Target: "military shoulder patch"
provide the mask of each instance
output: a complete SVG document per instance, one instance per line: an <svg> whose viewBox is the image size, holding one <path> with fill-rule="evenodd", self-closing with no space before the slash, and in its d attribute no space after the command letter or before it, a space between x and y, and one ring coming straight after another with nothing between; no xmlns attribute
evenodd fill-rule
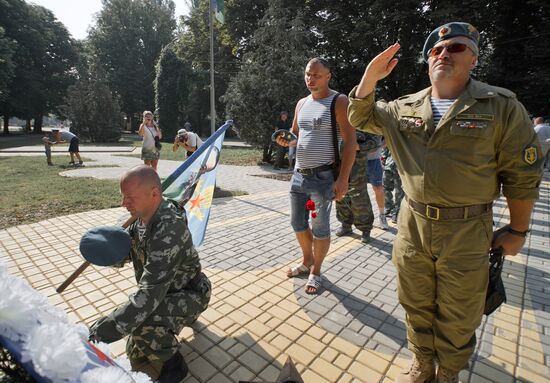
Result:
<svg viewBox="0 0 550 383"><path fill-rule="evenodd" d="M537 161L538 157L537 150L537 146L535 145L529 145L524 149L523 154L523 158L524 162L530 165L534 164Z"/></svg>

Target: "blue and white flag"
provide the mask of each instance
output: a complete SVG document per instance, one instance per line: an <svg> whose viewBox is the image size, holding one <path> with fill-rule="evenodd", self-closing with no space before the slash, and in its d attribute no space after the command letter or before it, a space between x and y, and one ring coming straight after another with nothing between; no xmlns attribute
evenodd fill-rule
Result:
<svg viewBox="0 0 550 383"><path fill-rule="evenodd" d="M202 245L210 213L216 180L217 166L219 162L222 145L227 129L232 126L233 120L229 120L221 127L177 169L167 178L162 183L163 196L178 203L185 208L188 222L188 227L192 235L194 246Z"/></svg>

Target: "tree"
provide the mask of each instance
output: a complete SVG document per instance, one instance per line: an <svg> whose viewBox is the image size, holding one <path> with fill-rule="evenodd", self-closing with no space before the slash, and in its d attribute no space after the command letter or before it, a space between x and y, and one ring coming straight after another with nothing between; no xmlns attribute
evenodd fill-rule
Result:
<svg viewBox="0 0 550 383"><path fill-rule="evenodd" d="M172 137L176 135L181 120L183 120L181 107L188 104L189 88L189 78L191 75L191 69L189 64L179 59L176 55L171 45L167 45L162 51L156 67L155 90L155 102L159 125L162 129L165 137Z"/></svg>
<svg viewBox="0 0 550 383"><path fill-rule="evenodd" d="M58 111L58 106L62 101L68 85L72 80L72 74L71 70L76 60L76 55L71 38L64 26L56 20L51 11L39 6L29 5L20 0L0 0L0 24L5 30L5 36L15 42L12 61L16 63L8 92L4 100L0 100L0 112L4 117L4 129L7 134L7 124L9 117L14 116L29 120L34 117L35 123L35 132L41 132L42 116L48 113Z"/></svg>
<svg viewBox="0 0 550 383"><path fill-rule="evenodd" d="M8 87L14 74L15 64L13 60L13 52L17 46L15 41L5 36L5 30L0 25L0 102L5 101L7 97L9 91Z"/></svg>
<svg viewBox="0 0 550 383"><path fill-rule="evenodd" d="M280 111L285 110L291 111L298 100L305 92L303 72L312 48L312 33L304 26L302 9L294 1L284 0L271 0L267 10L252 38L250 50L243 55L243 61L239 73L231 79L230 85L224 97L228 116L232 117L241 137L250 144L263 149L263 161L269 161L270 138Z"/></svg>
<svg viewBox="0 0 550 383"><path fill-rule="evenodd" d="M155 66L162 48L173 40L173 34L176 27L174 2L170 0L103 0L103 7L98 16L96 26L92 28L89 38L93 48L108 76L110 85L120 98L122 110L131 122L133 130L137 127L139 117L144 109L153 109L154 103L154 93L153 84L155 76Z"/></svg>
<svg viewBox="0 0 550 383"><path fill-rule="evenodd" d="M84 53L78 68L78 81L68 89L65 110L72 122L71 130L82 137L88 138L93 142L115 142L119 140L123 126L122 121L122 116L118 102L109 88L107 75L102 66L98 62L97 57Z"/></svg>

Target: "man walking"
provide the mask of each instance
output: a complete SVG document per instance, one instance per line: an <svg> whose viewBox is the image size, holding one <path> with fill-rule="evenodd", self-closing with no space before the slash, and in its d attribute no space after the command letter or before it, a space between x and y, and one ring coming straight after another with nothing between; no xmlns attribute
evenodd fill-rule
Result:
<svg viewBox="0 0 550 383"><path fill-rule="evenodd" d="M297 145L295 170L291 182L290 196L291 210L291 223L302 251L303 257L302 263L288 270L287 276L292 277L306 273L310 274L306 285L306 294L316 294L321 286L321 266L330 246L330 213L333 199L338 201L344 197L348 190L348 182L357 147L354 129L347 119L346 111L348 104L348 98L329 88L331 73L328 62L320 58L314 58L307 63L304 77L306 85L311 94L297 103L292 126L292 131L298 138L297 142L291 142L293 146ZM331 117L335 118L337 131L344 143L341 163L338 178L334 177L335 152ZM306 205L310 199L314 203L315 215L311 220L311 229L309 223L309 215ZM331 105L335 98L334 117L331 113Z"/></svg>
<svg viewBox="0 0 550 383"><path fill-rule="evenodd" d="M452 22L436 28L428 37L423 48L424 59L428 63L431 87L388 103L374 101L376 82L390 74L397 64L395 56L400 47L398 42L378 55L369 63L359 84L351 93L348 113L351 123L361 130L384 135L400 171L407 202L400 211L399 230L393 248L393 261L396 267L398 296L406 314L408 346L414 354L412 364L399 375L397 383L444 382L458 382L458 372L467 365L476 343L475 331L482 319L488 280L488 249L502 247L505 255L516 255L524 244L541 176L541 150L531 123L524 108L511 91L476 81L470 77L470 71L477 65L479 33L471 24L460 22ZM501 187L510 211L510 222L492 244L492 201L499 196ZM435 360L439 364L436 375Z"/></svg>

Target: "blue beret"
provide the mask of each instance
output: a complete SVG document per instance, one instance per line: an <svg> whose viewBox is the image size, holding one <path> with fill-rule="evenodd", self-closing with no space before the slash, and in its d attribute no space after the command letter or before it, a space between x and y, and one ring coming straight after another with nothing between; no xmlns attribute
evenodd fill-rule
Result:
<svg viewBox="0 0 550 383"><path fill-rule="evenodd" d="M125 229L120 226L101 226L88 230L82 237L80 243L80 252L87 261L93 264L101 266L112 266L124 260L129 254L131 243L131 239L129 234Z"/></svg>
<svg viewBox="0 0 550 383"><path fill-rule="evenodd" d="M423 49L423 57L426 62L428 61L428 51L436 45L439 42L453 37L462 36L468 37L474 43L476 50L479 42L480 35L476 28L469 23L461 22L450 22L439 27L432 31L426 40Z"/></svg>

